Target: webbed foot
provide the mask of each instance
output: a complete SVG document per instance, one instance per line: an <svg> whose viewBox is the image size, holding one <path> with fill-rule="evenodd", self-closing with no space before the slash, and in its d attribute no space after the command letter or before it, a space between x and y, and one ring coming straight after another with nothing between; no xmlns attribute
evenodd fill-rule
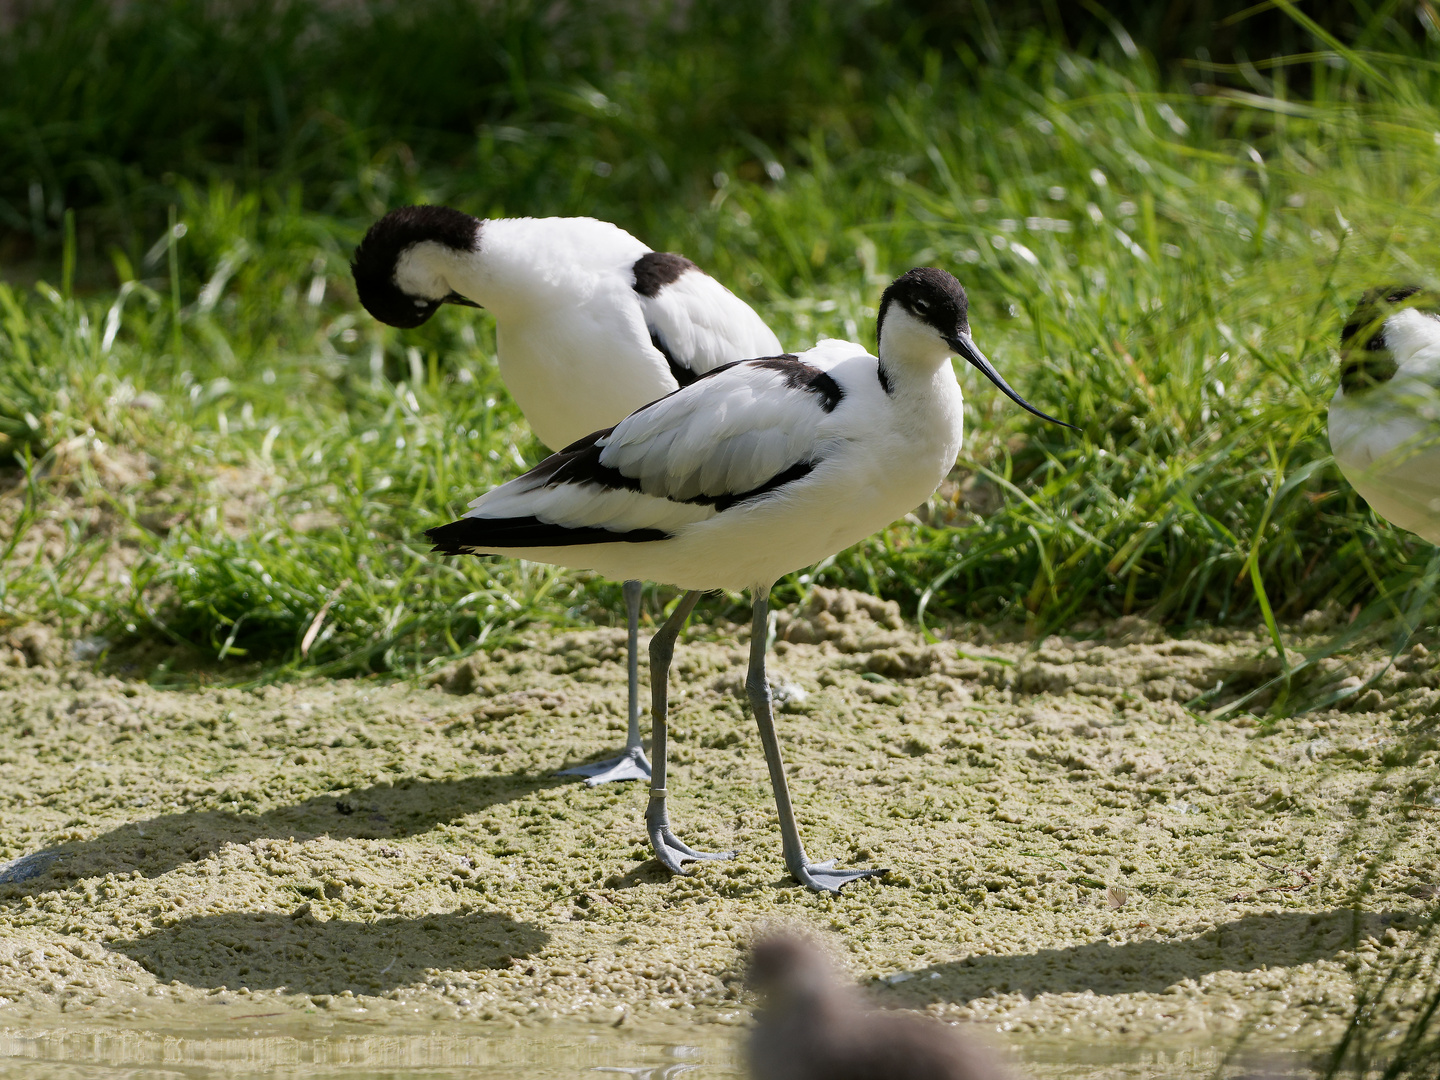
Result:
<svg viewBox="0 0 1440 1080"><path fill-rule="evenodd" d="M586 784L593 787L604 783L628 780L649 780L651 776L651 767L642 747L636 746L626 750L616 757L560 771L557 775L586 777Z"/></svg>
<svg viewBox="0 0 1440 1080"><path fill-rule="evenodd" d="M844 885L865 878L881 876L889 872L886 868L847 870L836 869L834 859L818 863L807 862L801 866L798 873L792 867L792 873L805 887L818 892L838 893Z"/></svg>
<svg viewBox="0 0 1440 1080"><path fill-rule="evenodd" d="M655 796L652 788L652 796L646 814L647 831L657 858L670 872L683 875L689 872L682 867L684 862L710 860L728 860L736 857L735 851L714 853L697 851L678 839L672 831L669 825L664 795Z"/></svg>

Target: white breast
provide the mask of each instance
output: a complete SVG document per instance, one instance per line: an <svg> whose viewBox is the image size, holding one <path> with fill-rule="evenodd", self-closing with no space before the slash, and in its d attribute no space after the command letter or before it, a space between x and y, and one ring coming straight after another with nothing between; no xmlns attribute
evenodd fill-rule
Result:
<svg viewBox="0 0 1440 1080"><path fill-rule="evenodd" d="M547 315L497 322L498 367L505 384L541 442L556 450L592 432L613 425L643 405L675 390L678 386L662 356L652 346L632 290L613 287L596 289L587 300Z"/></svg>
<svg viewBox="0 0 1440 1080"><path fill-rule="evenodd" d="M1440 545L1440 390L1426 381L1402 376L1349 397L1339 390L1329 412L1329 438L1336 462L1360 495L1387 521Z"/></svg>

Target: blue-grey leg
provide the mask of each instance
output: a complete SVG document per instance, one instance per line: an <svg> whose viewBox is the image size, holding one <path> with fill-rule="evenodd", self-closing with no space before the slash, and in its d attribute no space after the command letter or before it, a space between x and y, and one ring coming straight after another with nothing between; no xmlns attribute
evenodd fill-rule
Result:
<svg viewBox="0 0 1440 1080"><path fill-rule="evenodd" d="M752 635L746 687L758 727L772 783L782 835L783 856L788 869L799 882L815 891L838 892L843 885L855 880L887 873L887 869L838 870L832 860L816 864L809 861L800 838L788 789L788 785L774 724L770 692L766 676L765 660L768 631L768 589L756 594L753 606Z"/></svg>
<svg viewBox="0 0 1440 1080"><path fill-rule="evenodd" d="M592 786L614 781L650 779L652 770L643 748L639 727L638 639L638 624L643 585L638 579L624 582L623 589L628 619L628 727L626 745L619 756L561 771L559 775L587 776L586 784Z"/></svg>
<svg viewBox="0 0 1440 1080"><path fill-rule="evenodd" d="M684 874L683 862L735 858L735 852L711 853L696 851L676 838L671 830L666 805L667 716L668 712L668 673L678 635L698 600L699 591L689 591L681 600L668 620L652 638L649 647L651 666L652 704L652 750L655 762L651 782L650 798L645 815L647 831L658 860L674 873Z"/></svg>

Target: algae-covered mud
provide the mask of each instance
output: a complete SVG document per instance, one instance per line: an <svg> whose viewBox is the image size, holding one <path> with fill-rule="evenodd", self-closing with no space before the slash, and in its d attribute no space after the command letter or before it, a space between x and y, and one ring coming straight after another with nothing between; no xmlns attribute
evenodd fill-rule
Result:
<svg viewBox="0 0 1440 1080"><path fill-rule="evenodd" d="M772 674L801 827L811 855L891 871L828 897L802 891L785 874L764 761L743 704L744 640L733 626L698 627L683 638L675 664L669 809L678 834L698 849L735 849L739 857L671 878L648 855L641 784L586 787L554 772L614 749L624 735L623 634L608 630L538 635L521 647L470 658L422 683L318 682L253 689L162 690L66 662L40 632L6 638L0 677L0 957L0 1028L60 1022L422 1024L561 1018L635 1026L677 1016L739 1024L747 1014L741 948L756 926L782 919L824 933L883 1004L924 1010L1035 1045L1210 1042L1248 1030L1262 1042L1309 1045L1335 1031L1353 1005L1354 978L1403 947L1439 879L1431 744L1399 737L1438 708L1440 671L1420 645L1348 709L1269 723L1249 715L1208 721L1182 705L1219 681L1263 677L1267 643L1244 632L1174 640L1138 620L1036 644L992 642L983 631L928 645L887 604L818 589L803 612L778 619ZM1338 683L1373 671L1358 660L1323 674Z"/></svg>

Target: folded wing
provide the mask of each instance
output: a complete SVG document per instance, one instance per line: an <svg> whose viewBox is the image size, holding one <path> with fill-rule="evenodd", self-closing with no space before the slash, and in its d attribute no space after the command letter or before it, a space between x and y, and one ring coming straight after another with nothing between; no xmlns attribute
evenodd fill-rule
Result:
<svg viewBox="0 0 1440 1080"><path fill-rule="evenodd" d="M768 326L746 303L681 256L653 251L637 262L635 288L652 342L665 356L678 383L683 387L716 367L736 359L773 356L781 352L780 343Z"/></svg>
<svg viewBox="0 0 1440 1080"><path fill-rule="evenodd" d="M662 539L742 503L772 495L807 476L827 451L821 425L845 395L827 372L790 356L731 363L632 414L614 428L592 434L545 460L534 469L476 499L462 520L427 532L439 550L449 553L607 542L644 542Z"/></svg>

